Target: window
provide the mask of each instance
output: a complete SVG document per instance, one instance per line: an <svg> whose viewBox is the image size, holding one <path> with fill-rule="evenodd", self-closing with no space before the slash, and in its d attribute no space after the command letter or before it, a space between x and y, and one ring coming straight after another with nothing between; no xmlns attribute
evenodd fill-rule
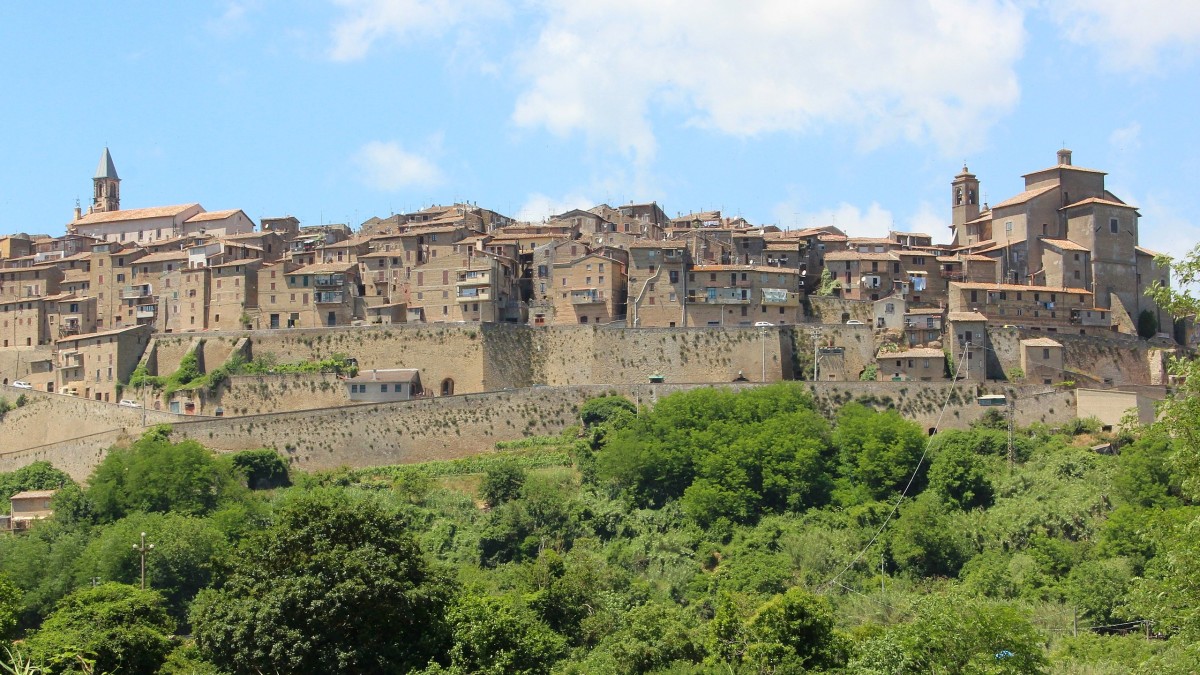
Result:
<svg viewBox="0 0 1200 675"><path fill-rule="evenodd" d="M1047 361L1050 357L1050 352L1049 348L1044 348L1043 351L1043 359Z"/></svg>
<svg viewBox="0 0 1200 675"><path fill-rule="evenodd" d="M1119 220L1116 218L1110 218L1109 224L1110 232L1113 234L1117 234L1119 231Z"/></svg>
<svg viewBox="0 0 1200 675"><path fill-rule="evenodd" d="M1011 221L1006 221L1005 226L1006 233L1007 232L1012 232L1013 230L1013 222Z"/></svg>
<svg viewBox="0 0 1200 675"><path fill-rule="evenodd" d="M387 393L388 391L388 385L386 384L381 384L380 387L380 392L383 393Z"/></svg>
<svg viewBox="0 0 1200 675"><path fill-rule="evenodd" d="M679 280L679 272L675 270L671 270L669 273L669 279L671 283L677 283Z"/></svg>

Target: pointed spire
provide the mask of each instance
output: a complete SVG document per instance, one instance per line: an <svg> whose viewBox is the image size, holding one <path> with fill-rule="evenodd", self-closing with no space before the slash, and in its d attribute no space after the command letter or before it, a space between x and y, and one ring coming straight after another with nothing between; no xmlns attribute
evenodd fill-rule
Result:
<svg viewBox="0 0 1200 675"><path fill-rule="evenodd" d="M94 179L100 179L104 178L119 179L115 166L110 154L109 149L105 147L96 172Z"/></svg>

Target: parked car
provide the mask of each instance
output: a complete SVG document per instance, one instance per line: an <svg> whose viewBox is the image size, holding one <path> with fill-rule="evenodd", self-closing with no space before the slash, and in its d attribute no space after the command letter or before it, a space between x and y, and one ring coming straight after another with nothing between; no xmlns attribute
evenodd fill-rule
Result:
<svg viewBox="0 0 1200 675"><path fill-rule="evenodd" d="M15 388L26 389L33 389L31 383L24 381L14 381L11 386Z"/></svg>
<svg viewBox="0 0 1200 675"><path fill-rule="evenodd" d="M74 396L78 396L78 389L75 387L66 387L62 389L60 393L64 395Z"/></svg>
<svg viewBox="0 0 1200 675"><path fill-rule="evenodd" d="M755 322L754 327L771 327L775 325L770 322L764 321L758 321L760 322Z"/></svg>
<svg viewBox="0 0 1200 675"><path fill-rule="evenodd" d="M846 320L846 325L866 325L861 321L852 319L847 321Z"/></svg>
<svg viewBox="0 0 1200 675"><path fill-rule="evenodd" d="M118 405L124 407L140 408L143 407L142 404L135 400L129 399L121 399Z"/></svg>

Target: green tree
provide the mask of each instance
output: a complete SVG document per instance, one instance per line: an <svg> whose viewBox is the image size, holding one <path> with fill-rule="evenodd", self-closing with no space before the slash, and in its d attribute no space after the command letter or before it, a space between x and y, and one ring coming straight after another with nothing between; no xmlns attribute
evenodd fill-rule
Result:
<svg viewBox="0 0 1200 675"><path fill-rule="evenodd" d="M841 660L834 637L834 615L828 600L798 587L793 587L781 595L776 596L759 607L746 623L749 640L746 659L757 667L759 672L796 672L833 667Z"/></svg>
<svg viewBox="0 0 1200 675"><path fill-rule="evenodd" d="M226 553L229 546L222 532L209 520L174 513L164 514L153 513L132 515L102 528L81 555L75 573L76 584L87 585L94 578L131 584L140 584L140 555L131 545L140 542L140 532L147 532L147 543L153 543L155 549L146 556L146 584L163 595L168 610L177 621L185 623L188 605L198 592L210 584L214 574L214 562Z"/></svg>
<svg viewBox="0 0 1200 675"><path fill-rule="evenodd" d="M919 425L904 419L893 408L879 413L856 402L842 407L838 414L832 440L838 454L844 488L865 491L865 495L856 495L855 500L884 499L905 488L925 448L926 438ZM919 473L910 495L923 488L923 473Z"/></svg>
<svg viewBox="0 0 1200 675"><path fill-rule="evenodd" d="M24 645L33 660L44 665L49 673L155 673L171 649L171 636L175 627L158 593L118 583L107 583L94 588L87 588L68 595Z"/></svg>
<svg viewBox="0 0 1200 675"><path fill-rule="evenodd" d="M249 450L232 454L229 458L234 468L238 470L245 478L248 487L254 490L270 489L289 486L291 484L288 465L286 460L273 450L265 449Z"/></svg>
<svg viewBox="0 0 1200 675"><path fill-rule="evenodd" d="M566 641L537 618L536 614L511 595L497 597L465 596L458 601L449 614L449 621L452 627L453 643L449 652L451 671L481 675L530 675L549 672L551 666L566 654Z"/></svg>
<svg viewBox="0 0 1200 675"><path fill-rule="evenodd" d="M520 494L526 479L526 472L514 459L488 466L481 484L480 491L484 499L489 505L494 507L517 498Z"/></svg>
<svg viewBox="0 0 1200 675"><path fill-rule="evenodd" d="M989 478L986 464L982 458L960 444L950 444L940 450L930 465L928 490L934 494L945 504L953 508L966 510L991 507L994 496L994 489Z"/></svg>
<svg viewBox="0 0 1200 675"><path fill-rule="evenodd" d="M89 479L87 494L101 520L112 521L134 512L175 512L200 516L212 511L223 499L238 495L243 491L228 465L218 461L213 453L191 439L175 444L168 439L169 431L157 429L146 433L128 449L112 448Z"/></svg>
<svg viewBox="0 0 1200 675"><path fill-rule="evenodd" d="M1181 488L1179 477L1171 470L1171 440L1159 432L1149 432L1133 443L1122 448L1117 462L1118 470L1113 479L1114 486L1122 500L1135 507L1157 507L1168 508L1179 505Z"/></svg>
<svg viewBox="0 0 1200 675"><path fill-rule="evenodd" d="M19 492L33 490L46 490L57 489L74 484L69 475L62 471L55 468L47 461L36 461L9 473L0 473L0 513L9 513L11 496Z"/></svg>
<svg viewBox="0 0 1200 675"><path fill-rule="evenodd" d="M889 673L900 675L935 673L954 673L966 675L1020 674L1044 673L1048 662L1042 647L1043 637L1020 611L1010 604L969 598L957 593L927 595L917 606L917 616L911 621L868 640L858 651L848 670L852 673Z"/></svg>
<svg viewBox="0 0 1200 675"><path fill-rule="evenodd" d="M1137 329L1138 336L1144 339L1149 339L1155 337L1159 331L1160 326L1157 316L1148 309L1143 309L1138 316Z"/></svg>
<svg viewBox="0 0 1200 675"><path fill-rule="evenodd" d="M22 606L22 591L4 576L0 574L0 645L4 645L13 637Z"/></svg>
<svg viewBox="0 0 1200 675"><path fill-rule="evenodd" d="M962 534L951 526L944 505L931 494L924 494L902 506L897 521L889 530L889 548L891 557L901 569L918 577L941 576L955 576L969 555L968 545Z"/></svg>
<svg viewBox="0 0 1200 675"><path fill-rule="evenodd" d="M423 666L444 651L444 610L450 591L448 583L428 565L399 515L375 496L350 489L318 488L285 496L278 505L272 526L249 537L228 560L229 570L214 588L201 592L192 605L191 617L198 647L208 660L230 673L402 672Z"/></svg>
<svg viewBox="0 0 1200 675"><path fill-rule="evenodd" d="M580 408L580 419L585 428L603 424L622 424L635 416L637 409L634 403L624 396L616 395L606 395L587 400Z"/></svg>

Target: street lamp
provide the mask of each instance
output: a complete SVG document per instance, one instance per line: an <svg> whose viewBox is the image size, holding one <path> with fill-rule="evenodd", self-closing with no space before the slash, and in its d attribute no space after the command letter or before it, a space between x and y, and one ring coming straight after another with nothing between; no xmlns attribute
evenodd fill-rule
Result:
<svg viewBox="0 0 1200 675"><path fill-rule="evenodd" d="M153 550L155 544L146 544L146 532L140 532L140 545L136 543L132 545L133 549L140 554L140 564L141 574L140 578L141 584L141 590L145 590L145 572L146 556L147 552Z"/></svg>

